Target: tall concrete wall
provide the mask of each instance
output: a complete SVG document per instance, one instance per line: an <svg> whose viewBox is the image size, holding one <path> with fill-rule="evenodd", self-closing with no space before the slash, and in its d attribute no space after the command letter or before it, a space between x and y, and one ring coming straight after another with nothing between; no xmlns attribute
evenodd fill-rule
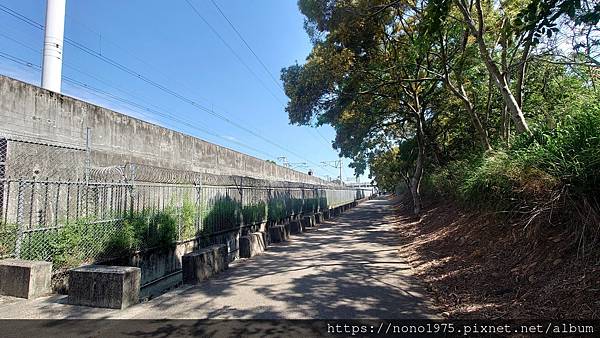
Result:
<svg viewBox="0 0 600 338"><path fill-rule="evenodd" d="M169 129L70 97L51 92L38 87L0 75L0 136L13 136L19 139L32 140L66 147L54 147L51 153L44 147L24 142L14 142L9 145L6 176L11 177L10 164L17 160L25 161L21 168L38 172L41 177L72 179L80 177L83 170L82 166L89 161L93 167L108 167L134 163L163 168L198 172L207 174L244 176L272 180L321 184L328 183L315 177L261 160L257 158ZM59 170L48 168L46 163L63 162ZM85 150L87 137L90 151L89 155Z"/></svg>

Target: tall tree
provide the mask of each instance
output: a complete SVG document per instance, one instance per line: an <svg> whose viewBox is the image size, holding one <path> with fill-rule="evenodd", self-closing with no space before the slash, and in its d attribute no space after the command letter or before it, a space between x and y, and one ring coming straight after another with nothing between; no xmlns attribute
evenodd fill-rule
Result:
<svg viewBox="0 0 600 338"><path fill-rule="evenodd" d="M423 18L425 2L416 0L399 1L391 5L386 1L345 1L301 0L298 5L306 17L306 27L315 45L305 64L292 66L282 71L282 78L290 101L286 109L292 123L309 124L315 119L320 123L332 124L338 131L335 144L342 154L363 162L374 154L374 150L415 138L416 154L411 172L404 177L413 197L415 214L421 212L420 189L425 160L426 138L425 132L426 116L430 111L428 105L432 93L439 88L439 78L430 72L433 60L432 47L427 35L419 30L419 23ZM364 165L356 164L360 170Z"/></svg>

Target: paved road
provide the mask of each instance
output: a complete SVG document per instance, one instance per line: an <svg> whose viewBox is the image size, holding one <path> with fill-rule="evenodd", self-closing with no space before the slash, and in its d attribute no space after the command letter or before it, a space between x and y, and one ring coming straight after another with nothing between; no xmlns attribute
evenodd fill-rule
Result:
<svg viewBox="0 0 600 338"><path fill-rule="evenodd" d="M8 299L0 300L0 318L134 318L143 319L228 318L295 319L316 318L320 319L377 318L435 318L422 293L419 284L411 275L410 267L399 257L393 218L391 202L385 199L377 199L365 202L332 221L324 223L317 229L293 237L290 242L272 246L264 255L250 259L234 262L227 271L198 286L183 286L154 299L121 311L66 305L64 296L57 296L31 301Z"/></svg>

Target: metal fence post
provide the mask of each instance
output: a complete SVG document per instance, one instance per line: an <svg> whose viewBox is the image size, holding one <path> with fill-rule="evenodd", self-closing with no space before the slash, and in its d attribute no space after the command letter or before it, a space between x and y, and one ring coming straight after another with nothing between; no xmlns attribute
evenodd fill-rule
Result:
<svg viewBox="0 0 600 338"><path fill-rule="evenodd" d="M17 211L17 225L18 229L17 236L15 244L15 258L21 258L21 247L23 238L24 230L24 188L24 182L20 178L18 186Z"/></svg>
<svg viewBox="0 0 600 338"><path fill-rule="evenodd" d="M196 237L201 230L202 228L202 209L201 200L202 188L201 183L199 184L195 180L194 184L195 198L195 209L196 219L194 220L195 226L195 235Z"/></svg>
<svg viewBox="0 0 600 338"><path fill-rule="evenodd" d="M129 169L130 167L130 173L126 183L128 184L127 188L129 192L130 196L129 203L129 208L130 216L133 216L134 208L134 192L135 172L135 164L130 164Z"/></svg>
<svg viewBox="0 0 600 338"><path fill-rule="evenodd" d="M85 143L86 148L85 149L86 153L85 168L85 176L86 186L89 182L91 173L91 129L90 127L86 127L86 141L85 139L86 145Z"/></svg>
<svg viewBox="0 0 600 338"><path fill-rule="evenodd" d="M240 202L239 221L241 227L244 223L243 212L244 205L243 192L243 176L240 180L239 192L240 196Z"/></svg>

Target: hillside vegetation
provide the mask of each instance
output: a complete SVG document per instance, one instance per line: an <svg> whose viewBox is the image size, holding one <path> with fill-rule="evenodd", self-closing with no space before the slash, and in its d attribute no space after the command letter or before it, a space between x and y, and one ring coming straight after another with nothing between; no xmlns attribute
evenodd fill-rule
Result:
<svg viewBox="0 0 600 338"><path fill-rule="evenodd" d="M381 189L390 192L406 192L410 197L412 213L418 220L430 215L432 202L442 200L475 215L483 215L505 233L537 243L548 233L569 233L556 244L563 248L575 249L573 259L595 255L600 233L600 12L600 2L590 0L515 0L503 1L471 0L299 0L299 8L305 16L305 28L313 44L312 52L303 64L296 64L282 70L282 79L290 101L286 109L291 123L303 125L331 124L336 130L335 146L343 156L351 158L357 175L367 171ZM533 246L520 253L526 261ZM502 241L502 232L488 231Z"/></svg>

